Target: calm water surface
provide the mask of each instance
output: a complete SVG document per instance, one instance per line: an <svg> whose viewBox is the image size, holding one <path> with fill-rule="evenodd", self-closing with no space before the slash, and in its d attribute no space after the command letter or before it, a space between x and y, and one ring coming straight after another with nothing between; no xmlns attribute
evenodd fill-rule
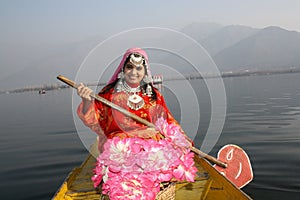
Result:
<svg viewBox="0 0 300 200"><path fill-rule="evenodd" d="M224 129L216 145L210 154L215 156L220 147L229 143L237 144L246 150L251 160L254 172L254 180L248 185L242 189L254 199L297 199L300 192L300 155L300 136L299 132L300 122L300 74L283 74L279 75L224 78L227 97L227 114ZM49 92L45 95L40 95L36 93L4 94L0 95L1 103L1 126L0 155L1 162L0 169L0 199L50 199L73 167L80 165L87 153L78 136L73 121L71 100L72 90L58 90ZM200 146L202 138L208 127L210 115L210 107L209 96L202 80L195 80L191 82L198 95L201 113L201 119L195 119L194 123L200 123L199 133L195 139L196 146ZM179 117L178 103L166 91L166 100L175 117Z"/></svg>

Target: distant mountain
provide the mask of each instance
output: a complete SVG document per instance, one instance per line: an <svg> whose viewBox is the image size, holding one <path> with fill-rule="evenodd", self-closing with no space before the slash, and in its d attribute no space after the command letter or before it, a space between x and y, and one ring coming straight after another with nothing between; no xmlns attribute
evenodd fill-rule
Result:
<svg viewBox="0 0 300 200"><path fill-rule="evenodd" d="M255 34L251 35L228 47L213 56L213 58L217 65L224 71L228 70L245 69L260 69L283 68L300 67L300 33L295 31L290 31L277 27L272 26L260 30Z"/></svg>
<svg viewBox="0 0 300 200"><path fill-rule="evenodd" d="M217 65L220 71L262 70L279 69L300 68L300 33L295 31L290 31L277 27L272 26L261 29L257 29L245 26L235 25L224 26L213 23L194 23L184 27L180 31L190 36L203 46ZM79 42L66 44L34 47L32 46L1 46L0 51L0 66L11 66L11 70L2 73L0 77L0 89L11 89L29 86L57 83L56 77L59 73L65 75L70 78L74 78L81 63L93 47L106 38L99 36L95 36ZM194 50L192 46L188 46L185 42L176 36L170 37L167 35L160 38L156 39L163 44L167 44L171 47L182 48L180 49L175 49L176 55L169 52L157 51L148 51L150 60L159 64L172 67L181 73L190 73L190 69L194 69L189 62L180 56L182 51L187 55L195 55L200 57ZM155 73L155 67L151 70ZM162 68L158 65L156 69ZM208 71L211 68L207 67Z"/></svg>
<svg viewBox="0 0 300 200"><path fill-rule="evenodd" d="M199 41L203 46L210 54L212 56L216 55L216 54L225 49L229 47L234 45L243 39L244 39L253 35L259 31L259 29L251 28L246 26L236 25L231 25L223 27L212 34L209 35L203 39Z"/></svg>
<svg viewBox="0 0 300 200"><path fill-rule="evenodd" d="M191 23L182 28L180 31L186 34L194 39L199 42L212 35L224 27L222 25L215 23Z"/></svg>

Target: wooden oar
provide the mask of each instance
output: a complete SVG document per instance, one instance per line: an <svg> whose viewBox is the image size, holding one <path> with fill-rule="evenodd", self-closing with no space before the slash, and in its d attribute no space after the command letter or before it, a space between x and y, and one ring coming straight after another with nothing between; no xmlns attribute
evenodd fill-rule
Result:
<svg viewBox="0 0 300 200"><path fill-rule="evenodd" d="M147 126L152 128L156 128L156 126L152 123L138 116L119 106L96 94L92 93L90 96L95 99L103 103L108 106L112 107L112 108L137 121ZM191 147L191 151L192 151L200 156L205 158L215 164L223 168L227 168L227 164L205 153L194 147ZM57 79L76 89L77 89L78 85L73 81L61 75L57 76Z"/></svg>

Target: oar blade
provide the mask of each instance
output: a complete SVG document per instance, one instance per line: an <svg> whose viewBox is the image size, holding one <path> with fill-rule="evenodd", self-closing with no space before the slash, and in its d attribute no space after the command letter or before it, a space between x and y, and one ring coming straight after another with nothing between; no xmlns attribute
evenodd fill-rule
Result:
<svg viewBox="0 0 300 200"><path fill-rule="evenodd" d="M244 150L238 146L233 144L228 144L223 147L219 150L217 159L223 162L227 163L227 168L223 168L219 166L215 165L214 167L222 174L234 184L238 187L241 188L248 184L253 178L253 173L252 168L249 157L248 156Z"/></svg>

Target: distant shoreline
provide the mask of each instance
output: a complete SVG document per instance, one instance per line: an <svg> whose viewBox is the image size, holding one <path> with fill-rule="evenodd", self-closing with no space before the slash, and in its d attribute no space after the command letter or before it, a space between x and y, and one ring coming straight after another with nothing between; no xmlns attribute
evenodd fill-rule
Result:
<svg viewBox="0 0 300 200"><path fill-rule="evenodd" d="M247 70L233 71L221 72L221 74L209 74L211 73L203 74L184 74L182 78L182 76L173 76L175 77L168 76L164 76L162 81L183 80L203 79L212 78L219 78L220 76L223 78L236 77L249 76L253 76L272 75L279 74L296 73L300 73L300 68L289 68L291 69L287 69L265 70ZM46 93L46 91L57 90L70 88L70 86L63 84L57 84L45 85L45 84L42 86L31 86L23 88L12 89L10 90L4 90L0 91L0 94L23 93L21 92L32 92L36 91L40 93L40 91L42 91ZM90 86L102 86L106 84L104 83L88 83L85 85Z"/></svg>

